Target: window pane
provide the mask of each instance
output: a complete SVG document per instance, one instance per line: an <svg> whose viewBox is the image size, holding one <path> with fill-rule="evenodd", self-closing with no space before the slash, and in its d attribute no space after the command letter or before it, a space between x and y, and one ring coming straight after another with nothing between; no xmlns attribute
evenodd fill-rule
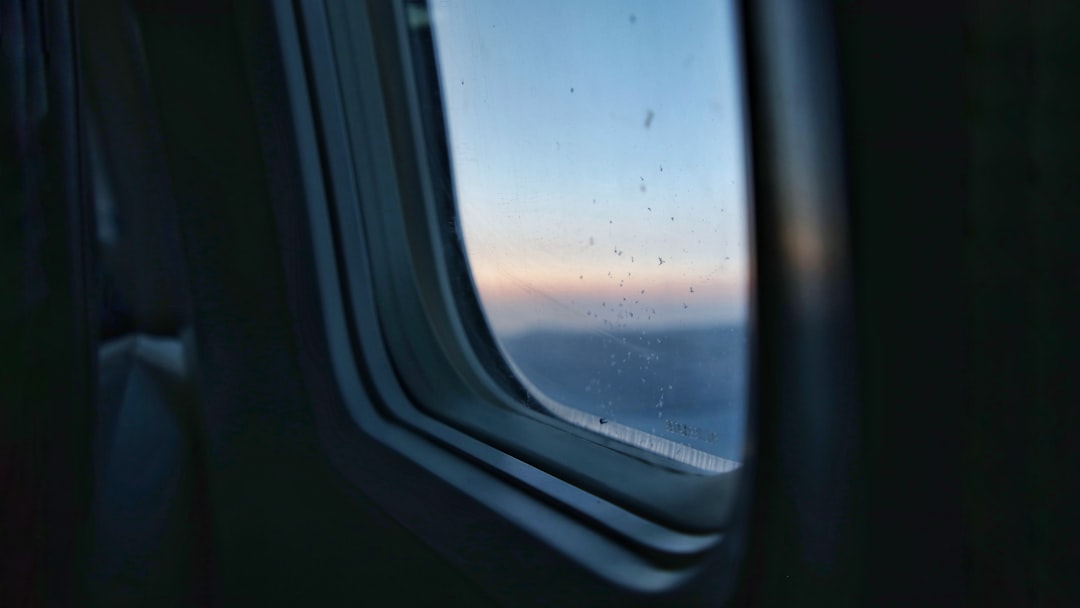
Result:
<svg viewBox="0 0 1080 608"><path fill-rule="evenodd" d="M729 470L742 460L747 402L748 200L739 49L733 3L710 0L670 2L579 1L432 0L430 8L460 228L480 303L500 348L519 377L548 412L579 425L708 471Z"/></svg>

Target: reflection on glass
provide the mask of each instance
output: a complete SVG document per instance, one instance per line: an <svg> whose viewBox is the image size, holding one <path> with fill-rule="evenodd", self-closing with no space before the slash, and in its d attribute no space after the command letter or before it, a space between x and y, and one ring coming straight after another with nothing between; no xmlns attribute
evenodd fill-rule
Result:
<svg viewBox="0 0 1080 608"><path fill-rule="evenodd" d="M706 471L731 470L743 457L747 396L748 221L744 124L735 13L731 1L648 2L432 0L430 9L461 229L476 291L499 346L519 377L551 414Z"/></svg>

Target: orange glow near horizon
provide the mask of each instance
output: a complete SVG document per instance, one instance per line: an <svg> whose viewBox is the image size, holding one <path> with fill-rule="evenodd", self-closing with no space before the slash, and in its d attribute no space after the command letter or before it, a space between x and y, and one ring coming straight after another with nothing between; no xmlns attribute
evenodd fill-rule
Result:
<svg viewBox="0 0 1080 608"><path fill-rule="evenodd" d="M474 274L475 285L490 324L497 332L509 334L540 328L573 328L581 330L638 330L661 329L677 325L687 326L746 322L747 276L740 270L719 272L704 280L674 280L655 271L620 278L603 275L588 281L582 273L568 280L564 274L553 270L525 275L497 269L484 269Z"/></svg>

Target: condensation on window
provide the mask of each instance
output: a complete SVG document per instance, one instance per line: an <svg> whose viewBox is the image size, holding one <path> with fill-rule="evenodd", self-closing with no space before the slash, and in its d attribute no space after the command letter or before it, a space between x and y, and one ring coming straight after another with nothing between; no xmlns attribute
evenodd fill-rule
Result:
<svg viewBox="0 0 1080 608"><path fill-rule="evenodd" d="M732 470L743 460L747 411L749 270L750 266L746 142L736 13L732 2L705 0L687 2L435 0L429 3L460 230L477 296L499 348L524 385L549 414L710 473Z"/></svg>

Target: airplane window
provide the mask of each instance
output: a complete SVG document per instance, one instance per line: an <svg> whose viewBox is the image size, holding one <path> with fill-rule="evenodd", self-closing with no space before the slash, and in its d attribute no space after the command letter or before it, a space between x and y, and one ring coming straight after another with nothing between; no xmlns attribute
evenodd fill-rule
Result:
<svg viewBox="0 0 1080 608"><path fill-rule="evenodd" d="M459 228L476 293L495 341L519 380L550 415L709 472L731 471L743 460L747 406L750 275L749 206L746 141L736 10L732 1L642 2L431 0L427 14L434 40Z"/></svg>

